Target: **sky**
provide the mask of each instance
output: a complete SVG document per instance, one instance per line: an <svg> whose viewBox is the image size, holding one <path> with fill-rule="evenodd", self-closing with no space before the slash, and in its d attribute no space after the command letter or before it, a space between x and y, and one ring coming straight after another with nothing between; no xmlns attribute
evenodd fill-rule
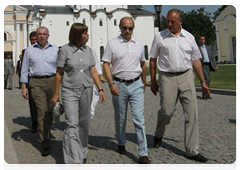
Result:
<svg viewBox="0 0 240 170"><path fill-rule="evenodd" d="M163 5L162 8L161 16L162 15L166 17L167 13L170 9L176 8L182 11L187 12L191 12L189 11L200 9L202 7L204 7L206 12L211 12L212 15L210 16L214 16L213 13L219 9L222 5ZM155 12L154 7L154 5L143 5L144 8L149 11L154 12Z"/></svg>

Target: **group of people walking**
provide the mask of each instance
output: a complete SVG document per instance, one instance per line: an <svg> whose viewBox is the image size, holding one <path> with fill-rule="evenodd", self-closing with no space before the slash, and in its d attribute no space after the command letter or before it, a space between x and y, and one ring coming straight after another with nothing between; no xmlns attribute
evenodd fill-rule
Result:
<svg viewBox="0 0 240 170"><path fill-rule="evenodd" d="M79 23L75 23L70 27L69 38L69 43L59 48L48 41L49 33L47 28L42 26L36 30L36 41L30 46L26 48L23 56L20 81L22 88L22 95L26 100L31 96L35 103L37 114L38 128L41 140L42 148L42 156L48 156L51 152L50 131L53 120L53 108L60 99L59 92L61 83L61 98L65 114L66 124L63 137L63 154L65 163L70 164L81 164L87 162L89 127L91 116L91 110L94 93L94 84L97 86L101 103L105 103L105 95L98 75L102 73L97 68L101 67L95 56L94 50L86 44L89 38L88 29L86 25ZM187 158L206 163L207 159L199 153L198 122L198 112L193 70L195 71L202 85L203 96L210 96L210 92L203 75L202 66L200 60L201 54L193 36L181 27L182 21L182 12L177 9L171 9L167 15L168 29L156 34L153 41L150 53L151 91L156 95L158 90L160 95L160 107L155 134L154 144L157 149L161 144L165 130L175 112L175 106L178 98L182 104L185 117L185 135L184 139ZM147 141L145 131L144 108L144 93L146 85L146 68L144 47L143 43L135 39L132 35L135 27L133 18L125 17L120 20L119 28L122 34L108 42L103 57L103 67L110 89L115 116L115 122L116 136L118 144L118 152L121 154L126 154L125 146L126 142L125 134L128 103L130 103L132 116L138 143L139 164L151 164L148 156ZM159 86L156 80L156 67L160 69L159 78Z"/></svg>

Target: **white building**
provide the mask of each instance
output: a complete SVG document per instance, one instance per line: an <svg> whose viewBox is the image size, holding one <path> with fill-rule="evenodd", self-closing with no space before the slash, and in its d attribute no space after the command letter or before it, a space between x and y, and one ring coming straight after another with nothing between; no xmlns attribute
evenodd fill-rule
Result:
<svg viewBox="0 0 240 170"><path fill-rule="evenodd" d="M99 58L100 59L109 40L120 35L119 23L120 19L126 16L133 17L135 24L135 28L133 34L134 38L140 40L145 46L146 57L148 60L148 55L154 35L158 32L158 29L154 27L154 21L158 14L147 11L140 5L76 5L72 6L68 5L64 6L44 6L36 5L32 6L28 5L10 5L5 8L4 14L5 18L4 23L4 46L6 43L6 53L12 50L12 54L16 64L18 57L21 53L21 50L25 48L29 45L28 36L30 32L36 30L40 26L46 26L49 30L50 35L49 42L58 46L61 46L68 43L68 38L70 27L74 22L87 24L90 37L87 45L88 45L94 48Z"/></svg>

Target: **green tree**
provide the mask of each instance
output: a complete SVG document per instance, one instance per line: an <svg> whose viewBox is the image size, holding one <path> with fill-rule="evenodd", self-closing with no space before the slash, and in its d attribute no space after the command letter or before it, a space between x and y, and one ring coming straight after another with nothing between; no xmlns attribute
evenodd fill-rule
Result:
<svg viewBox="0 0 240 170"><path fill-rule="evenodd" d="M220 14L228 5L222 5L217 11L213 13L214 15L213 19L215 22L215 20Z"/></svg>
<svg viewBox="0 0 240 170"><path fill-rule="evenodd" d="M197 11L193 10L191 12L183 13L183 20L182 27L188 31L192 34L193 34L197 42L198 42L200 36L203 35L205 36L206 40L206 44L209 45L213 44L215 41L216 40L215 29L211 20L211 13L207 12L206 12L204 8L199 8L201 9L197 9Z"/></svg>

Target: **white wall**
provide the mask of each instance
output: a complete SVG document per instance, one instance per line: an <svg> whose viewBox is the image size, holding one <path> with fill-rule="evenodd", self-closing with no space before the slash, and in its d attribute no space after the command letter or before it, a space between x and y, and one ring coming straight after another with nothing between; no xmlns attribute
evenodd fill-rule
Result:
<svg viewBox="0 0 240 170"><path fill-rule="evenodd" d="M62 46L68 43L69 42L68 39L69 31L73 23L73 19L74 15L72 14L63 14L65 15L57 14L49 14L45 15L42 21L41 26L44 26L48 28L49 29L49 33L50 35L48 41L53 44L57 46ZM67 21L69 22L69 26L68 27L66 23Z"/></svg>

